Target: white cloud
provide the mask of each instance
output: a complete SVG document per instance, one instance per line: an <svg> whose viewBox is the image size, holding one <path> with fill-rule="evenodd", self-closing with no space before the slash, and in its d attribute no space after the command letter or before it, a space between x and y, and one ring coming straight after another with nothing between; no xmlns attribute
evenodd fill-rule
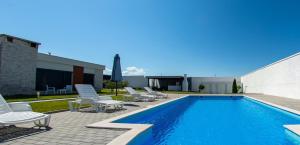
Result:
<svg viewBox="0 0 300 145"><path fill-rule="evenodd" d="M113 70L106 67L103 73L106 75L111 75L112 71Z"/></svg>
<svg viewBox="0 0 300 145"><path fill-rule="evenodd" d="M122 75L145 75L145 72L143 68L139 68L132 66L131 67L127 67L122 73L124 74Z"/></svg>
<svg viewBox="0 0 300 145"><path fill-rule="evenodd" d="M131 76L132 75L145 75L145 72L143 68L139 68L132 66L133 67L128 67L123 71L122 72L123 75ZM111 75L112 71L112 69L106 67L103 73L106 75Z"/></svg>

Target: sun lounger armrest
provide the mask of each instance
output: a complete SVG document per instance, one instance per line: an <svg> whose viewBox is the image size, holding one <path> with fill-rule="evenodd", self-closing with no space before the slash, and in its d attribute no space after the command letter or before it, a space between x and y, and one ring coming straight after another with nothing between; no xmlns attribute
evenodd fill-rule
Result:
<svg viewBox="0 0 300 145"><path fill-rule="evenodd" d="M32 109L28 102L17 102L13 103L8 103L11 109L15 112L30 111L32 111Z"/></svg>

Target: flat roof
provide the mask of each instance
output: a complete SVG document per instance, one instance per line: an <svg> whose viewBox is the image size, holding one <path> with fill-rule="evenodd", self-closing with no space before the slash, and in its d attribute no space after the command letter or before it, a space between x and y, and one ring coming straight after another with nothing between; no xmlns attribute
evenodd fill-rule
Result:
<svg viewBox="0 0 300 145"><path fill-rule="evenodd" d="M180 79L185 77L181 76L146 76L146 78L154 79L158 79L162 78L160 79L167 78L180 78Z"/></svg>
<svg viewBox="0 0 300 145"><path fill-rule="evenodd" d="M38 45L41 45L41 43L34 41L33 41L26 39L14 36L6 34L0 34L0 37L6 36L4 37L9 37L23 41L31 43L34 43Z"/></svg>
<svg viewBox="0 0 300 145"><path fill-rule="evenodd" d="M37 61L45 61L53 63L57 63L66 64L72 65L85 66L93 68L96 68L105 69L105 66L103 65L87 62L73 59L63 57L52 55L42 53L38 53Z"/></svg>

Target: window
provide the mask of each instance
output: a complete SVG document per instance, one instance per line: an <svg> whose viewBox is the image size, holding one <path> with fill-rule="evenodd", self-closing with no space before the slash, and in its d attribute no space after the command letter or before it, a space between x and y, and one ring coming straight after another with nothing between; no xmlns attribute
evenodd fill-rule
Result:
<svg viewBox="0 0 300 145"><path fill-rule="evenodd" d="M72 72L65 71L53 70L47 69L37 68L36 73L36 90L37 90L41 91L46 89L46 85L48 85L57 89L61 89L65 87L67 85L71 85L72 83Z"/></svg>
<svg viewBox="0 0 300 145"><path fill-rule="evenodd" d="M13 38L11 37L7 37L7 41L9 42L13 42Z"/></svg>
<svg viewBox="0 0 300 145"><path fill-rule="evenodd" d="M83 83L85 84L89 84L94 85L94 74L90 74L84 73L84 78Z"/></svg>

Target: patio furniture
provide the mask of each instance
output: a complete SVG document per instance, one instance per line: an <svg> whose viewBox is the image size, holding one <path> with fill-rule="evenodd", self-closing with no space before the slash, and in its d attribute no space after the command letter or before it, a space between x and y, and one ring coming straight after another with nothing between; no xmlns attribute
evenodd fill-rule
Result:
<svg viewBox="0 0 300 145"><path fill-rule="evenodd" d="M57 94L66 94L66 92L67 94L66 89L58 89L57 92Z"/></svg>
<svg viewBox="0 0 300 145"><path fill-rule="evenodd" d="M66 93L73 93L73 85L66 85L65 90L66 88Z"/></svg>
<svg viewBox="0 0 300 145"><path fill-rule="evenodd" d="M25 123L34 122L35 126L40 127L38 128L44 127L47 129L49 128L50 116L50 115L34 112L32 112L32 109L30 105L26 102L7 103L0 93L0 126L7 126L21 124Z"/></svg>
<svg viewBox="0 0 300 145"><path fill-rule="evenodd" d="M56 93L56 88L54 87L50 87L47 85L46 84L46 89L45 94L47 94L48 96L49 92L53 92L51 93L54 94Z"/></svg>
<svg viewBox="0 0 300 145"><path fill-rule="evenodd" d="M68 101L69 108L71 112L76 111L78 111L80 109L78 105L81 104L81 100L79 99L75 99L77 100Z"/></svg>
<svg viewBox="0 0 300 145"><path fill-rule="evenodd" d="M71 85L67 85L62 89L58 89L57 92L59 94L63 94L72 93L73 91L73 86Z"/></svg>
<svg viewBox="0 0 300 145"><path fill-rule="evenodd" d="M145 101L143 102L155 101L156 96L152 95L143 94L136 92L133 88L129 87L125 87L124 89L134 98L134 101Z"/></svg>
<svg viewBox="0 0 300 145"><path fill-rule="evenodd" d="M159 98L167 98L168 96L168 95L157 91L153 91L150 87L144 87L144 88L148 93L148 94L157 96Z"/></svg>
<svg viewBox="0 0 300 145"><path fill-rule="evenodd" d="M123 107L124 106L122 101L118 101L114 100L109 96L99 96L92 86L88 84L76 84L75 87L79 95L79 99L80 101L76 100L79 102L79 108L84 104L90 104L98 113L99 109L104 109L102 110L107 111L109 107L113 107L116 111L118 109L122 109Z"/></svg>

